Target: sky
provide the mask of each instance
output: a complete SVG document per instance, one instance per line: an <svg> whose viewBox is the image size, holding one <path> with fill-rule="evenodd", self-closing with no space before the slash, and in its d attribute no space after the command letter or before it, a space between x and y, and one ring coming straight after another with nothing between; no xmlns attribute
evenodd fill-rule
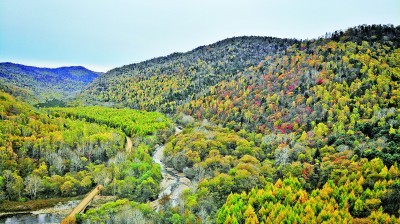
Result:
<svg viewBox="0 0 400 224"><path fill-rule="evenodd" d="M176 52L185 52L202 45L210 44L229 37L251 35L307 39L316 38L330 32L364 24L387 24L400 25L400 0L338 0L334 1L312 0L305 1L293 0L142 0L36 0L0 0L0 62L11 62L41 67L54 67L80 65L96 71L104 71L127 64L135 63Z"/></svg>

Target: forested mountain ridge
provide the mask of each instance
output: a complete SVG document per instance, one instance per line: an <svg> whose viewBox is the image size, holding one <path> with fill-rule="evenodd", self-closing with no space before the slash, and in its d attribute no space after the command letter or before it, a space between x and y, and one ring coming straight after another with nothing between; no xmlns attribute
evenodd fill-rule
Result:
<svg viewBox="0 0 400 224"><path fill-rule="evenodd" d="M222 81L229 81L249 67L256 66L267 56L275 56L280 57L284 55L286 48L296 43L305 43L305 47L310 44L317 46L332 40L343 43L351 41L360 44L363 40L372 43L376 42L384 44L388 43L398 47L400 28L389 25L376 25L368 26L364 25L351 28L345 31L337 31L318 39L301 41L293 39L284 39L268 37L239 37L231 38L206 46L202 46L186 53L175 53L171 55L113 69L101 76L87 87L77 99L83 99L83 104L98 104L124 106L136 109L142 109L150 111L156 110L162 112L173 114L178 106L188 101L195 99L202 95L207 95L210 87Z"/></svg>
<svg viewBox="0 0 400 224"><path fill-rule="evenodd" d="M252 37L239 37L231 38L206 46L202 46L186 53L175 53L165 57L156 58L140 63L128 65L111 70L101 76L88 86L78 98L82 96L86 104L104 104L119 105L137 109L142 109L150 111L155 110L167 113L173 113L177 106L207 92L209 87L214 85L223 80L229 80L239 72L248 67L255 65L266 56L277 54L284 52L287 47L299 41L292 39L283 39L268 37Z"/></svg>
<svg viewBox="0 0 400 224"><path fill-rule="evenodd" d="M374 24L372 25L360 25L355 27L351 27L343 31L336 31L330 34L327 34L327 37L334 41L347 42L355 42L360 45L364 40L370 43L377 42L384 44L393 44L397 49L400 45L400 30L399 26L387 25L380 25Z"/></svg>
<svg viewBox="0 0 400 224"><path fill-rule="evenodd" d="M18 92L18 88L25 90L30 95L25 95L26 99L32 100L43 103L47 100L55 99L60 100L74 96L84 88L88 84L98 77L101 73L91 71L81 66L77 66L54 68L41 68L5 62L6 63L0 63L0 88L4 91L12 93Z"/></svg>

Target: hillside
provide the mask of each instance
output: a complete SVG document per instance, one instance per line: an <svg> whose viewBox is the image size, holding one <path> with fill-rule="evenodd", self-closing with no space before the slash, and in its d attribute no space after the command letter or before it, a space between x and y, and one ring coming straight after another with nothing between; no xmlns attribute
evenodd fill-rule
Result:
<svg viewBox="0 0 400 224"><path fill-rule="evenodd" d="M158 111L168 113L173 113L177 106L196 98L197 96L207 94L209 87L214 85L223 80L230 80L239 72L250 66L255 65L266 56L283 53L287 47L297 42L295 39L283 39L268 37L234 37L209 45L199 47L186 53L175 53L165 57L156 58L140 63L128 65L111 70L89 85L78 98L81 96L86 104L92 104L119 105L137 109L142 109L150 111Z"/></svg>
<svg viewBox="0 0 400 224"><path fill-rule="evenodd" d="M256 66L248 68L231 80L223 81L210 88L209 94L200 97L185 104L176 110L181 113L190 115L199 120L207 119L212 122L249 137L252 141L244 147L236 143L236 149L232 153L220 146L215 147L219 151L216 156L206 155L193 163L191 157L198 150L193 143L188 146L173 145L169 155L171 161L187 161L179 166L197 170L201 167L208 170L212 178L199 185L211 190L212 198L225 198L231 192L236 194L230 196L218 213L217 224L236 219L239 223L257 221L268 223L293 222L304 223L313 220L320 222L334 219L341 223L356 217L363 218L368 217L375 221L384 215L376 209L382 206L385 212L398 215L398 204L387 199L399 190L398 164L400 164L400 53L398 36L400 27L368 27L360 26L348 31L334 33L331 38L323 38L295 44L287 49L284 55L277 55L265 58ZM243 181L236 177L239 171L232 164L229 171L221 172L221 168L209 167L207 161L216 160L225 165L225 157L245 150L249 156L253 156L252 161L244 170L254 179ZM250 182L259 183L255 189L249 190ZM271 178L273 186L263 182L263 178ZM200 148L210 150L214 148L207 143ZM203 134L207 135L208 131L198 131L194 136ZM198 200L210 197L199 193ZM365 34L368 30L372 35L377 34L374 39ZM323 211L332 211L331 215L323 214ZM386 170L392 170L390 175L385 176ZM308 203L316 204L316 207L308 207ZM197 142L208 142L209 137ZM244 189L249 195L240 195ZM283 198L279 195L287 195L290 199ZM177 137L173 142L184 140ZM218 188L218 182L225 187ZM302 190L308 192L301 196ZM379 192L383 188L388 192ZM301 201L302 196L308 200ZM376 183L382 184L380 189ZM346 205L347 209L341 210Z"/></svg>
<svg viewBox="0 0 400 224"><path fill-rule="evenodd" d="M100 75L101 73L94 72L80 66L53 68L41 68L10 63L6 62L7 63L0 63L0 88L4 91L11 93L27 92L24 94L20 94L26 99L30 101L45 103L48 100L61 100L73 97L87 85Z"/></svg>

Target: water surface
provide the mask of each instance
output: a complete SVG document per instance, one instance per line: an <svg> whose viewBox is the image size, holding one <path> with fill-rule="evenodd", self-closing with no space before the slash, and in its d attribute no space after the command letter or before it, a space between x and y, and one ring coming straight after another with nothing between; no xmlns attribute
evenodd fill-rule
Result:
<svg viewBox="0 0 400 224"><path fill-rule="evenodd" d="M16 214L9 217L1 218L0 219L0 223L11 224L22 224L51 223L60 223L64 217L62 215L56 214L51 214L47 213L43 214L38 214L26 213L24 214Z"/></svg>

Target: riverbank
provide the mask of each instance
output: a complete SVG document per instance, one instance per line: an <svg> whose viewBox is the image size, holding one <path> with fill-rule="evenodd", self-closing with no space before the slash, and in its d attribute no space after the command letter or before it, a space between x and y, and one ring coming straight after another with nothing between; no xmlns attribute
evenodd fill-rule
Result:
<svg viewBox="0 0 400 224"><path fill-rule="evenodd" d="M21 202L15 202L9 207L7 202L7 208L8 212L0 212L0 223L59 223L71 212L73 208L77 206L84 196L78 196L71 198L59 198L44 200L38 200L30 201L27 206L24 202L24 206L21 206ZM103 204L112 201L116 200L116 196L96 196L93 201L89 207L92 208L100 207ZM21 209L23 210L16 211L16 209ZM4 207L4 203L0 205ZM44 209L43 206L47 206Z"/></svg>
<svg viewBox="0 0 400 224"><path fill-rule="evenodd" d="M32 200L24 202L8 201L6 201L2 203L0 203L0 217L1 217L3 213L27 213L47 208L56 206L60 203L65 203L69 201L80 200L84 197L82 196L76 196L78 197L58 198L44 199Z"/></svg>

